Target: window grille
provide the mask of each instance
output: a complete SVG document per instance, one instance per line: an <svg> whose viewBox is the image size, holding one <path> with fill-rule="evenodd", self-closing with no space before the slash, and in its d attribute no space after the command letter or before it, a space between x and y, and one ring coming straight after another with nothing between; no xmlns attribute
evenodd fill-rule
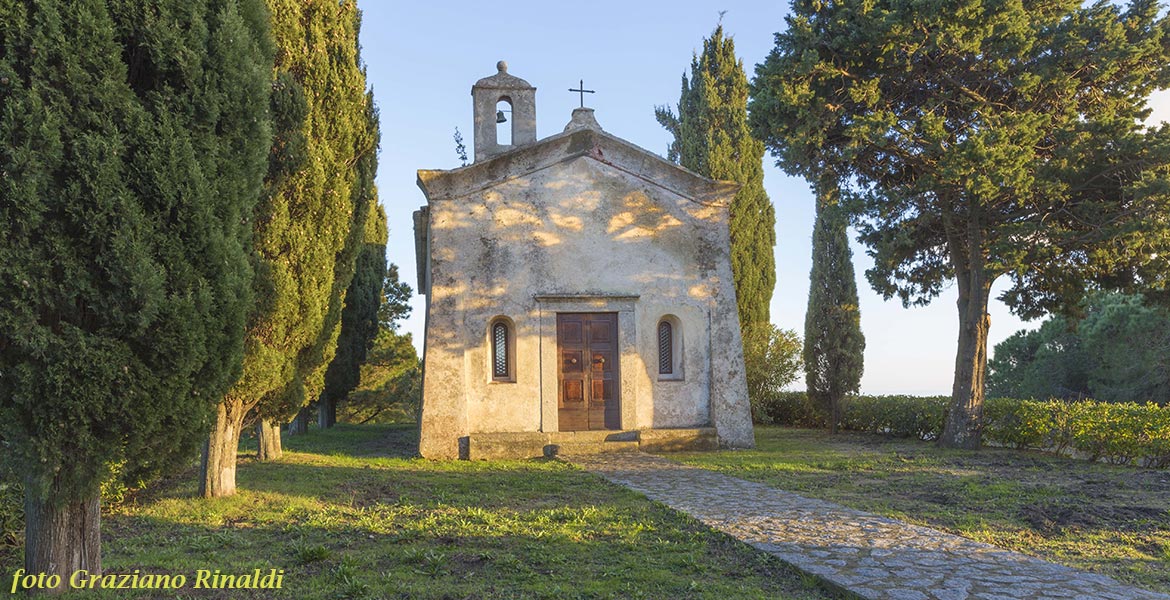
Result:
<svg viewBox="0 0 1170 600"><path fill-rule="evenodd" d="M506 379L510 377L509 368L509 345L508 326L502 322L497 322L492 328L493 366L493 378L500 379Z"/></svg>
<svg viewBox="0 0 1170 600"><path fill-rule="evenodd" d="M673 374L674 359L673 354L673 331L671 323L667 321L661 321L658 327L659 370L659 374Z"/></svg>

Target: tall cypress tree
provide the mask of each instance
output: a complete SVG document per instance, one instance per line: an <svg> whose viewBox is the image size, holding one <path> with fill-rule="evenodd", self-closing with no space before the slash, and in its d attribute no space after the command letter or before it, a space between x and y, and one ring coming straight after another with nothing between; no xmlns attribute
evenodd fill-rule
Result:
<svg viewBox="0 0 1170 600"><path fill-rule="evenodd" d="M381 206L375 206L372 218L368 220L363 247L357 258L354 276L346 295L336 353L326 372L324 389L319 402L319 426L323 428L332 427L336 421L336 410L338 402L345 398L359 383L361 366L379 329L379 311L387 268L386 253L387 233L386 218ZM370 181L372 192L372 177Z"/></svg>
<svg viewBox="0 0 1170 600"><path fill-rule="evenodd" d="M275 71L278 87L272 115L279 127L271 156L264 201L256 211L255 232L259 306L248 324L243 375L217 407L216 423L206 448L200 488L204 496L225 496L235 493L236 443L247 418L277 420L290 415L322 389L324 372L336 346L343 295L350 281L370 206L356 190L358 161L376 152L376 135L370 125L372 110L358 51L359 14L354 0L268 0L276 52Z"/></svg>
<svg viewBox="0 0 1170 600"><path fill-rule="evenodd" d="M846 216L839 205L839 195L835 176L826 172L816 185L817 207L812 241L813 245L808 306L806 314L803 356L808 397L827 412L831 431L836 433L843 416L843 401L846 394L857 392L862 374L865 342L860 326L859 304L851 253L848 243Z"/></svg>
<svg viewBox="0 0 1170 600"><path fill-rule="evenodd" d="M741 59L736 58L733 39L725 38L720 24L708 39L704 39L702 53L692 59L690 78L683 76L677 116L669 107L656 107L656 118L675 138L668 151L669 159L694 172L715 179L736 181L743 186L733 200L730 213L731 260L741 327L745 330L753 324L768 324L770 303L775 283L775 265L773 253L775 242L775 216L774 209L763 187L763 143L752 137L747 118L748 82Z"/></svg>
<svg viewBox="0 0 1170 600"><path fill-rule="evenodd" d="M272 60L264 6L253 0L161 0L149 3L103 0L0 2L0 268L0 426L26 474L26 570L61 576L63 581L80 568L100 574L99 486L117 462L128 481L139 481L190 460L208 427L214 404L240 373L245 320L252 303L249 218L260 194L270 136L267 110Z"/></svg>

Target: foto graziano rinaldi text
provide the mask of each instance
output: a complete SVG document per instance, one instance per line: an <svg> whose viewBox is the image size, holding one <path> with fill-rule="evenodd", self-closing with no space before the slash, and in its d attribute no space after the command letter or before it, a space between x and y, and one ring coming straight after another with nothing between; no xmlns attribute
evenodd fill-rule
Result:
<svg viewBox="0 0 1170 600"><path fill-rule="evenodd" d="M284 569L269 569L266 573L258 568L246 573L223 573L220 569L199 569L189 576L182 574L143 574L138 570L122 574L97 574L84 570L75 571L63 583L61 576L42 573L29 573L22 569L15 571L9 592L13 594L22 589L57 589L64 584L73 589L282 589Z"/></svg>

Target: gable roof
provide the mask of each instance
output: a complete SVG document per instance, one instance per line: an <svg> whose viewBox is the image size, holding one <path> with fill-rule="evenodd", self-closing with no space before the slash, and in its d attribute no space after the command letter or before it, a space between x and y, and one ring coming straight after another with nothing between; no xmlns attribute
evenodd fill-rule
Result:
<svg viewBox="0 0 1170 600"><path fill-rule="evenodd" d="M492 187L506 181L525 176L542 169L581 157L588 157L700 204L729 207L732 199L741 186L736 182L711 180L677 165L652 152L601 130L590 114L579 119L580 110L592 113L592 109L576 109L572 123L563 132L462 167L450 170L419 170L417 182L429 201L458 197Z"/></svg>

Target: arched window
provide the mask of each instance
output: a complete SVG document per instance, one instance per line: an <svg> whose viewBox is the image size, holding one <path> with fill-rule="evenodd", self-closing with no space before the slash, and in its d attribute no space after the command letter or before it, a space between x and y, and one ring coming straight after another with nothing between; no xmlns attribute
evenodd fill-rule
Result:
<svg viewBox="0 0 1170 600"><path fill-rule="evenodd" d="M493 381L515 382L514 370L514 352L515 336L510 322L503 318L498 318L492 321L489 331L489 340L492 360L491 369Z"/></svg>
<svg viewBox="0 0 1170 600"><path fill-rule="evenodd" d="M660 380L683 380L683 361L682 336L681 326L678 319L672 315L666 315L658 322L657 331L658 353L658 372Z"/></svg>
<svg viewBox="0 0 1170 600"><path fill-rule="evenodd" d="M669 321L663 320L658 326L659 374L668 375L673 373L674 360L673 355L673 326Z"/></svg>

